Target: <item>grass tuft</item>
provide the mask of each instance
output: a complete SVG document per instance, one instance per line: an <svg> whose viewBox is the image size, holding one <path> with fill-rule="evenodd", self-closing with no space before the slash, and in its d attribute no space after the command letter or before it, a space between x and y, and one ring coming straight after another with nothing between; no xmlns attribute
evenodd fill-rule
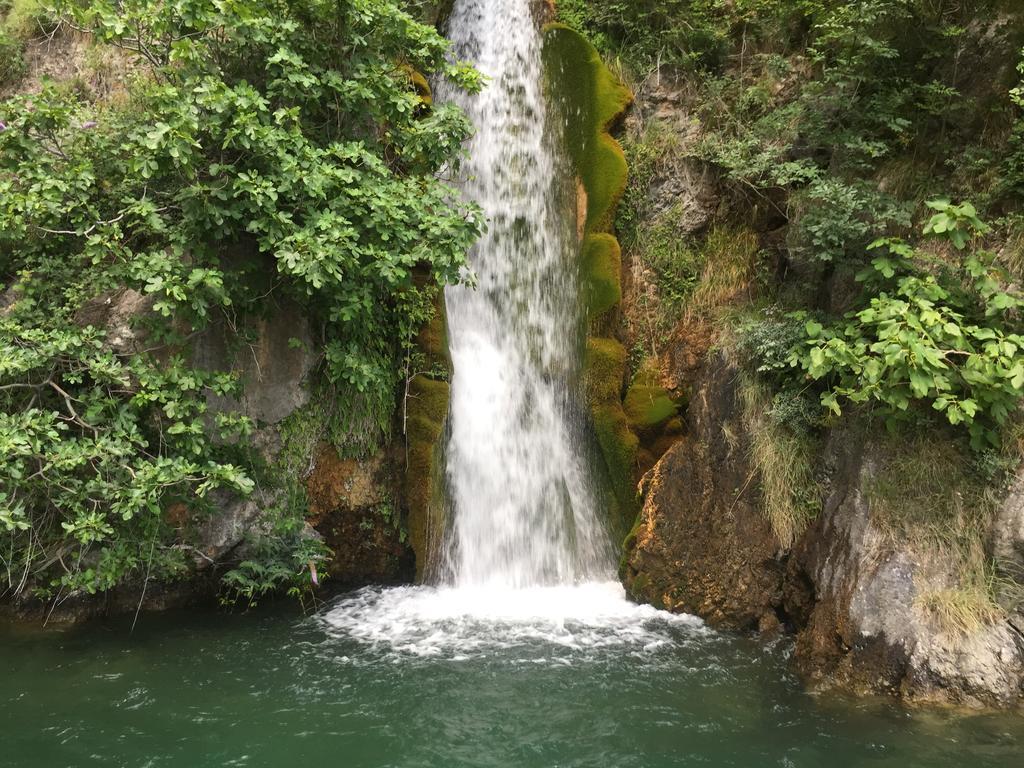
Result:
<svg viewBox="0 0 1024 768"><path fill-rule="evenodd" d="M778 540L783 547L790 547L815 517L820 507L820 491L814 476L815 441L807 435L796 435L770 417L772 399L768 389L744 374L740 384L740 394L750 446L750 461L760 480L764 512Z"/></svg>

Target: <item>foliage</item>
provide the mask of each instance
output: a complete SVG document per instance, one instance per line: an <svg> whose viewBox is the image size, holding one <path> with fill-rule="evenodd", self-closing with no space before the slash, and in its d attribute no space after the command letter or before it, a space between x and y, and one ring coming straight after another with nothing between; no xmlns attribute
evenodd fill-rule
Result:
<svg viewBox="0 0 1024 768"><path fill-rule="evenodd" d="M721 3L712 0L604 0L598 3L586 0L560 0L557 7L560 20L586 33L602 53L619 57L635 71L642 72L661 62L703 66L719 63L726 49L726 27L717 21L722 18L715 10Z"/></svg>
<svg viewBox="0 0 1024 768"><path fill-rule="evenodd" d="M0 15L4 16L3 27L12 37L24 40L52 31L54 25L51 4L42 0L1 0L0 5Z"/></svg>
<svg viewBox="0 0 1024 768"><path fill-rule="evenodd" d="M37 94L16 95L0 107L0 280L8 286L0 329L0 406L5 454L17 457L0 468L0 506L10 541L5 557L10 591L18 593L29 583L103 589L136 574L149 552L174 553L177 542L161 511L177 499L191 504L217 486L246 491L252 483L237 465L223 461L206 425L246 434L246 421L208 409L207 397L226 394L235 386L227 377L195 371L187 360L188 339L216 318L233 328L263 309L270 293L300 301L319 330L323 379L356 403L371 403L376 422L389 420L377 403L394 403L400 372L439 286L459 280L466 250L482 226L479 211L462 205L438 172L457 162L470 125L454 107L429 108L415 90L410 72L445 73L467 89L479 87L476 72L446 61L447 44L430 28L417 23L390 0L216 2L212 0L82 0L59 5L61 19L136 57L139 70L127 96L114 103L88 103L75 90L50 82ZM126 289L141 300L132 321L144 343L115 344L108 317L87 321L100 308L116 303ZM100 578L91 563L117 560ZM117 547L132 549L132 557L113 557Z"/></svg>
<svg viewBox="0 0 1024 768"><path fill-rule="evenodd" d="M793 351L790 364L800 366L810 378L828 382L821 402L838 416L841 412L840 400L874 404L890 420L909 412L912 402L924 402L954 425L964 425L969 431L975 448L998 444L998 427L1006 422L1024 392L1024 338L1019 334L1021 296L1007 288L1007 275L993 264L993 256L982 251L961 256L969 238L985 230L970 204L953 205L946 201L934 201L928 205L936 212L924 230L934 237L947 239L957 249L955 263L927 257L900 240L888 239L874 242L872 250L878 254L857 278L866 284L863 307L848 314L843 322L827 327L812 319L806 322L807 342Z"/></svg>
<svg viewBox="0 0 1024 768"><path fill-rule="evenodd" d="M804 323L795 313L787 312L778 306L771 305L744 312L734 322L737 331L731 345L749 380L748 386L762 388L759 413L765 416L777 427L798 437L815 436L825 424L817 393L793 377L791 365L792 350L806 339Z"/></svg>
<svg viewBox="0 0 1024 768"><path fill-rule="evenodd" d="M301 515L295 515L289 505L296 502L287 498L299 490L295 487L282 494L279 500L263 512L267 531L253 535L244 545L243 559L225 573L222 580L226 590L222 602L233 605L243 601L247 607L254 607L266 596L285 592L305 603L307 599L315 603L314 587L327 576L318 569L329 553L322 541L308 530ZM305 502L304 494L300 502Z"/></svg>

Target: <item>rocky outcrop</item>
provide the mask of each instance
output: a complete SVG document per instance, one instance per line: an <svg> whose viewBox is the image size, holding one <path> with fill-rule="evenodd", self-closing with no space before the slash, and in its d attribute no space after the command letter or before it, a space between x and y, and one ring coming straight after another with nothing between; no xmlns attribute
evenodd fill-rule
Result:
<svg viewBox="0 0 1024 768"><path fill-rule="evenodd" d="M316 361L315 349L307 317L295 303L285 301L275 306L263 317L254 320L246 335L253 340L248 343L237 344L234 340L238 334L221 324L214 324L192 342L192 359L197 368L214 371L231 371L240 378L241 394L239 398L221 397L210 399L211 408L223 411L238 411L253 420L258 427L274 426L308 403L310 398L308 378Z"/></svg>
<svg viewBox="0 0 1024 768"><path fill-rule="evenodd" d="M145 295L129 287L100 295L86 302L77 313L76 320L80 326L91 326L105 330L106 334L105 342L117 355L128 355L141 352L148 334L143 325L144 320L152 316L153 306L156 302L156 294Z"/></svg>
<svg viewBox="0 0 1024 768"><path fill-rule="evenodd" d="M683 436L641 481L642 511L626 545L620 573L632 597L672 611L695 613L717 628L758 632L788 631L795 637L793 664L812 686L893 695L912 701L1007 707L1024 700L1024 474L994 517L990 537L975 536L981 559L995 562L995 578L982 566L991 584L966 584L963 563L885 525L872 505L872 487L886 461L886 446L848 428L825 437L814 462L814 480L822 489L820 508L811 526L780 537L772 529L757 467L752 425L740 396L738 371L715 349L723 337L713 308L750 296L720 292L710 310L694 300L659 329L651 323L666 306L655 275L644 262L642 237L633 247L624 237L621 333L631 339L654 337L652 362L661 384L676 403L686 403ZM730 194L727 183L696 159L692 150L701 134L692 79L665 66L636 88L636 103L626 120L627 148L655 154L633 196L633 224L641 234L656 230L698 244L710 242L716 231L742 230L761 249L784 251L786 228L778 207ZM705 248L709 270L727 271L719 262L734 245L730 239L726 248ZM941 610L970 614L950 622ZM954 603L961 598L979 602L967 607ZM998 606L989 599L995 588Z"/></svg>
<svg viewBox="0 0 1024 768"><path fill-rule="evenodd" d="M638 523L628 540L622 574L632 597L669 610L697 614L716 627L736 630L771 629L780 625L776 615L781 605L784 569L781 548L760 508L760 495L748 458L738 404L737 371L719 356L705 370L689 405L687 436L667 453L642 481L643 506Z"/></svg>
<svg viewBox="0 0 1024 768"><path fill-rule="evenodd" d="M718 628L765 632L785 628L795 633L794 666L811 685L867 694L892 694L908 701L1007 707L1024 703L1024 637L1019 586L1012 588L1024 562L1024 474L1017 482L994 518L990 549L1003 573L1004 605L966 627L952 626L927 607L932 595L954 596L964 589L962 563L910 537L896 537L875 519L871 489L886 455L886 445L869 442L859 430L833 433L822 454L819 470L829 488L820 515L789 550L781 546L765 517L737 400L737 372L717 356L702 372L688 412L686 439L669 451L643 481L643 511L628 544L622 574L632 597L672 611L694 613Z"/></svg>
<svg viewBox="0 0 1024 768"><path fill-rule="evenodd" d="M860 437L844 432L833 436L827 453L834 464L830 491L821 514L792 552L787 577L787 607L801 627L797 637L795 660L800 671L812 682L861 692L897 694L909 700L950 702L959 704L1009 706L1024 700L1024 637L1008 618L994 617L968 629L950 628L925 609L926 595L947 594L962 587L956 561L915 541L893 539L873 520L869 491L885 450ZM1018 506L1012 500L1003 510ZM1013 512L1001 516L1012 520Z"/></svg>

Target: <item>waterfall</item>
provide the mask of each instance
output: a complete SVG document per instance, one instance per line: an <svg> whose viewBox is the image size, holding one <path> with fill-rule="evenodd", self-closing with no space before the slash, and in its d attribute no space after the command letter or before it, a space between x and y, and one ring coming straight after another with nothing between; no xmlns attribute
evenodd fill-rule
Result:
<svg viewBox="0 0 1024 768"><path fill-rule="evenodd" d="M577 583L612 577L609 538L597 515L594 490L585 455L584 425L578 405L581 326L578 286L575 189L561 144L560 125L550 117L543 90L540 32L531 12L532 0L456 0L448 28L456 57L472 62L490 81L480 94L471 94L439 83L436 97L461 105L477 128L461 176L464 196L482 206L490 226L469 257L477 285L448 288L446 296L453 375L451 385L451 435L446 454L448 487L453 516L444 563L445 581L460 586L526 587Z"/></svg>
<svg viewBox="0 0 1024 768"><path fill-rule="evenodd" d="M474 63L490 80L480 94L467 94L444 83L435 84L435 98L461 105L477 127L458 181L466 198L481 204L490 226L469 257L476 284L449 288L445 295L452 365L450 435L445 452L450 521L439 563L432 564L433 584L391 588L369 587L344 597L321 619L331 636L372 646L395 658L445 658L463 660L518 648L536 660L564 664L569 653L589 657L631 649L646 652L676 641L675 628L699 626L699 620L630 603L615 576L612 546L598 514L599 500L590 474L580 376L584 327L578 292L577 202L574 181L563 147L563 126L551 116L544 98L540 32L531 12L532 0L456 0L449 27L456 57Z"/></svg>

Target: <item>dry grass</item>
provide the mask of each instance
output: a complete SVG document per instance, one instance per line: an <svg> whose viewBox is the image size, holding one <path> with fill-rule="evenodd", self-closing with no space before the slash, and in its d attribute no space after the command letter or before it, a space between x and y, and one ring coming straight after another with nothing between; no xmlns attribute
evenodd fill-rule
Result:
<svg viewBox="0 0 1024 768"><path fill-rule="evenodd" d="M690 320L697 316L706 315L741 298L749 299L749 293L754 274L755 259L758 248L758 238L752 231L744 229L732 230L717 228L710 232L704 245L704 265L702 274L687 307L687 319Z"/></svg>
<svg viewBox="0 0 1024 768"><path fill-rule="evenodd" d="M986 551L985 537L998 504L996 494L985 480L974 471L966 450L948 438L932 435L892 435L879 444L880 461L874 478L867 489L872 518L876 526L902 547L910 546L927 561L950 564L956 582L951 586L923 591L916 601L917 608L948 632L963 635L971 634L1003 617L1006 613L999 603L995 567Z"/></svg>
<svg viewBox="0 0 1024 768"><path fill-rule="evenodd" d="M820 500L820 491L814 478L814 443L809 437L796 435L772 421L768 413L771 401L767 390L749 378L743 377L740 388L745 422L750 442L750 458L754 469L759 475L765 515L782 547L789 547L815 517Z"/></svg>
<svg viewBox="0 0 1024 768"><path fill-rule="evenodd" d="M923 592L916 600L916 606L934 620L946 631L964 636L973 634L997 622L1006 615L996 598L997 593L995 571L978 541L967 552L959 554L960 566L959 583L954 587ZM945 556L946 552L941 551L934 554L940 557Z"/></svg>
<svg viewBox="0 0 1024 768"><path fill-rule="evenodd" d="M999 255L1001 261L1011 275L1019 280L1024 278L1024 228L1020 228L1013 231L1008 235L1005 243Z"/></svg>
<svg viewBox="0 0 1024 768"><path fill-rule="evenodd" d="M876 443L877 467L867 491L873 521L877 527L899 541L915 541L945 549L970 550L979 532L986 530L998 502L987 483L974 472L967 450L951 439L941 435L919 433L890 435Z"/></svg>

